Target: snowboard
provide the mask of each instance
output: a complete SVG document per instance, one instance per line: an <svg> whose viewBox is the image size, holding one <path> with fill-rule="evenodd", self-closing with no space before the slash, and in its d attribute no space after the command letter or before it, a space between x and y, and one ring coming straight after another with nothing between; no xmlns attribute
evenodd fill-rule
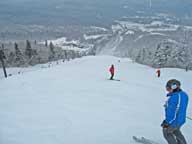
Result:
<svg viewBox="0 0 192 144"><path fill-rule="evenodd" d="M116 81L121 81L118 79L109 79L107 80Z"/></svg>
<svg viewBox="0 0 192 144"><path fill-rule="evenodd" d="M140 137L133 136L133 140L138 143L145 144L160 144L152 140L148 139L144 137L138 138Z"/></svg>

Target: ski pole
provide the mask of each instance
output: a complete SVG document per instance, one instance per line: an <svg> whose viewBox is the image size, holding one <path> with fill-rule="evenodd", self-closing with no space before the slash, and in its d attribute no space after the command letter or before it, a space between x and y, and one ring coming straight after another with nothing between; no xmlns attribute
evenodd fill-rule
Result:
<svg viewBox="0 0 192 144"><path fill-rule="evenodd" d="M192 121L192 118L191 118L187 116L186 118Z"/></svg>

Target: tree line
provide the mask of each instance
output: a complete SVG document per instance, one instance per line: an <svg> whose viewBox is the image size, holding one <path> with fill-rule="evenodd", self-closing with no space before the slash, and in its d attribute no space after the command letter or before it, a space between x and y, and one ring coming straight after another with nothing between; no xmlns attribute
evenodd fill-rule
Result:
<svg viewBox="0 0 192 144"><path fill-rule="evenodd" d="M48 42L46 39L44 44L38 44L36 40L33 42L29 42L31 41L27 40L23 43L21 43L15 42L8 45L2 43L0 47L5 57L5 60L4 60L7 67L24 67L38 64L45 63L58 60L62 60L63 62L68 61L72 59L77 58L88 55L92 54L92 52L82 51L69 50L65 50L60 47L54 45L53 42Z"/></svg>

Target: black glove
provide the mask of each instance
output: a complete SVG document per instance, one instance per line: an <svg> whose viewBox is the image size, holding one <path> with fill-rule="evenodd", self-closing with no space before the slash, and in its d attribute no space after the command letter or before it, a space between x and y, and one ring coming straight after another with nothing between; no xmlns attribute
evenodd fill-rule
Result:
<svg viewBox="0 0 192 144"><path fill-rule="evenodd" d="M169 126L169 124L164 120L161 125L161 127L166 128L170 127Z"/></svg>

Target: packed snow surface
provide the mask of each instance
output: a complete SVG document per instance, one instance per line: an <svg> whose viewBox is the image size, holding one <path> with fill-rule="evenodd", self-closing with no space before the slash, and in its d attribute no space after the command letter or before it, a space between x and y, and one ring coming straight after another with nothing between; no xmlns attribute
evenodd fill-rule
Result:
<svg viewBox="0 0 192 144"><path fill-rule="evenodd" d="M162 73L161 77L157 78L155 74L155 69L137 64L128 59L124 59L108 56L97 56L93 57L86 57L68 62L62 63L48 67L42 67L38 66L20 74L16 74L16 70L12 69L8 69L8 73L15 72L15 74L5 79L1 76L0 83L0 143L3 144L136 144L132 139L133 135L140 137L143 136L158 142L161 144L167 144L163 138L160 125L164 117L164 105L166 98L165 84L168 79L175 78L180 80L182 84L182 88L188 93L190 98L188 110L188 116L192 117L192 106L191 101L192 87L191 83L192 79L192 72L186 72L180 69L161 69ZM192 143L192 121L187 120L186 124L182 127L182 131L186 137L189 144ZM121 81L112 81L107 79L110 77L108 70L111 64L114 64L116 70L115 74L115 78Z"/></svg>

